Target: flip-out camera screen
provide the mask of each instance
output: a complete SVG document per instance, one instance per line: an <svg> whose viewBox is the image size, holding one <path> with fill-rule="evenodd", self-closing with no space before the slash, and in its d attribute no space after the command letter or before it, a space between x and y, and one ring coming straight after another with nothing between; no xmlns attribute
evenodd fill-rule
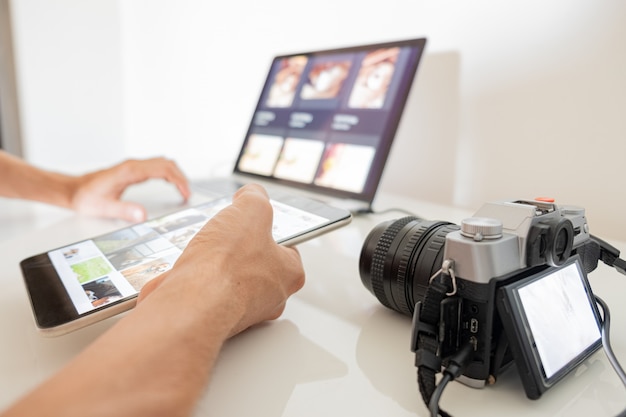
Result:
<svg viewBox="0 0 626 417"><path fill-rule="evenodd" d="M528 397L533 399L537 398L551 386L580 364L601 346L600 316L585 274L576 255L559 267L550 267L537 274L527 277L501 288L498 299L498 305L505 331L509 340L514 357Z"/></svg>

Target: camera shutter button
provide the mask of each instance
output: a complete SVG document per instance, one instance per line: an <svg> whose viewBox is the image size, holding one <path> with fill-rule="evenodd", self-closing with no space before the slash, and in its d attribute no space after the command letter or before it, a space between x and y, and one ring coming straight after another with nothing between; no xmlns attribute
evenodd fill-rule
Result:
<svg viewBox="0 0 626 417"><path fill-rule="evenodd" d="M484 239L497 239L502 237L502 222L496 219L483 217L473 217L465 219L461 222L461 234L476 241L481 241Z"/></svg>

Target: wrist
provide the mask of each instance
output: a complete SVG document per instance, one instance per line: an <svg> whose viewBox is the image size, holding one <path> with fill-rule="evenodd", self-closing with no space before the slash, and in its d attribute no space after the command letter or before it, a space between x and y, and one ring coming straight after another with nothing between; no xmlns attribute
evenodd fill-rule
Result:
<svg viewBox="0 0 626 417"><path fill-rule="evenodd" d="M50 183L49 193L43 196L47 195L47 199L46 203L53 204L65 208L75 210L74 200L80 185L79 184L79 178L72 176L56 173L48 173L50 180L46 182Z"/></svg>
<svg viewBox="0 0 626 417"><path fill-rule="evenodd" d="M206 271L188 270L189 262L165 273L161 282L156 288L151 289L148 295L141 294L137 308L152 310L158 310L160 314L164 314L181 322L181 329L186 328L189 332L216 340L224 341L237 332L238 327L244 318L246 306L237 297L237 284L223 273L216 268L212 271Z"/></svg>
<svg viewBox="0 0 626 417"><path fill-rule="evenodd" d="M11 198L16 198L35 201L60 206L66 208L71 208L72 200L78 186L78 178L41 169L33 166L18 158L0 151L0 178L2 178L2 182L0 182L0 195Z"/></svg>

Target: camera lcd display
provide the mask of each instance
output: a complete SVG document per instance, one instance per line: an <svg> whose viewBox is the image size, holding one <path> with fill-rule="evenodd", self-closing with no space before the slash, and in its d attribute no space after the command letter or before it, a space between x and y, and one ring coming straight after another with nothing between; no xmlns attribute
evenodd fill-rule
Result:
<svg viewBox="0 0 626 417"><path fill-rule="evenodd" d="M527 277L501 288L498 307L513 354L528 397L536 399L551 386L575 368L601 346L600 317L594 298L578 257L574 256L560 267L550 267L537 274Z"/></svg>

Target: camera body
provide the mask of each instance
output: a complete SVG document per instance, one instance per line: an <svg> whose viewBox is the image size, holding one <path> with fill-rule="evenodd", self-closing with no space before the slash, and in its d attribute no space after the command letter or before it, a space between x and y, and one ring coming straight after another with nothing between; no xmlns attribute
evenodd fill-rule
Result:
<svg viewBox="0 0 626 417"><path fill-rule="evenodd" d="M487 203L476 212L473 217L462 221L461 230L447 234L444 255L444 259L455 259L457 276L469 281L486 284L494 278L501 277L509 273L540 265L559 266L572 255L572 250L582 246L591 238L583 208L571 206L560 207L550 202L523 200Z"/></svg>
<svg viewBox="0 0 626 417"><path fill-rule="evenodd" d="M445 341L446 350L451 350L467 340L475 347L473 359L459 380L471 386L479 387L499 372L496 368L510 362L510 357L499 363L492 363L492 358L496 357L502 337L502 328L496 313L496 291L499 286L521 279L540 269L559 266L576 253L587 253L586 244L593 245L583 209L578 207L559 207L552 202L517 200L518 201L488 203L478 210L473 217L462 221L461 229L447 234L443 256L444 260L452 260L457 287L459 322L441 325L457 327L458 340Z"/></svg>
<svg viewBox="0 0 626 417"><path fill-rule="evenodd" d="M407 315L412 315L417 303L422 303L432 280L437 279L448 287L450 291L441 304L440 321L438 325L438 355L445 361L447 356L459 350L461 346L469 342L473 346L472 358L459 379L463 383L477 388L494 381L500 370L513 361L501 320L497 312L496 300L498 288L529 276L545 269L558 267L574 256L579 256L586 272L596 269L599 257L599 246L591 237L583 208L571 206L560 207L548 200L515 200L487 203L471 217L462 221L460 227L447 222L432 222L414 218L407 218L381 224L370 232L362 248L359 266L362 282L384 305Z"/></svg>

